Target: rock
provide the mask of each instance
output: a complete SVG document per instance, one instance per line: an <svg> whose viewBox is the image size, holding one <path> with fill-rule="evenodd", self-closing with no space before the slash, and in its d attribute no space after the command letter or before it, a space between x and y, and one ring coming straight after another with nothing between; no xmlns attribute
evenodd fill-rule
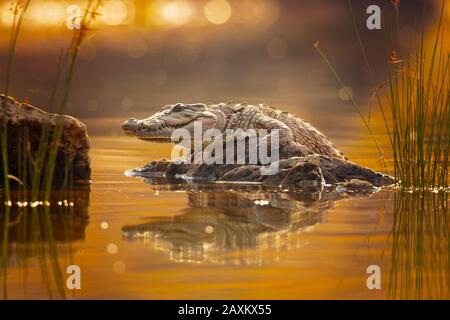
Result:
<svg viewBox="0 0 450 320"><path fill-rule="evenodd" d="M187 177L193 180L200 181L215 181L219 180L228 172L236 169L242 167L242 165L232 164L223 164L219 165L211 164L206 164L193 164L190 168L186 173ZM247 181L252 181L251 179ZM248 166L243 166L246 167Z"/></svg>
<svg viewBox="0 0 450 320"><path fill-rule="evenodd" d="M184 176L187 180L196 181L243 182L258 183L269 186L277 186L281 185L286 186L322 188L324 181L322 173L319 164L319 158L316 154L303 157L292 157L288 159L283 159L278 162L278 169L273 175L264 175L264 166L254 165L237 165L191 164L172 162L163 159L159 161L154 161L144 166L127 172L130 176L134 176L152 178L156 178L160 177L171 178L178 176Z"/></svg>
<svg viewBox="0 0 450 320"><path fill-rule="evenodd" d="M132 176L148 178L159 178L166 177L173 178L186 174L190 166L182 162L173 161L169 161L165 159L162 159L158 161L153 161L141 167L129 170L125 173L129 176Z"/></svg>
<svg viewBox="0 0 450 320"><path fill-rule="evenodd" d="M373 186L388 186L395 183L395 179L388 175L377 172L369 168L361 166L345 159L327 157L320 155L320 165L326 182L331 184L356 179L370 182Z"/></svg>
<svg viewBox="0 0 450 320"><path fill-rule="evenodd" d="M337 187L337 191L340 192L356 192L369 193L373 192L376 188L369 182L357 179L351 179L350 181L342 183Z"/></svg>
<svg viewBox="0 0 450 320"><path fill-rule="evenodd" d="M130 170L127 171L127 175L131 176L150 177L155 177L164 176L165 172L167 169L171 164L171 162L170 162L165 159L162 159L158 161L153 161L141 167Z"/></svg>
<svg viewBox="0 0 450 320"><path fill-rule="evenodd" d="M85 182L89 180L91 176L90 158L89 154L90 146L89 138L87 134L86 126L79 120L70 116L48 113L40 109L24 103L20 103L11 98L0 94L0 119L3 119L6 110L8 133L7 142L9 169L10 174L19 177L19 156L24 154L24 137L28 136L29 143L28 146L31 156L36 156L40 143L41 135L43 128L48 127L50 130L49 138L46 142L47 155L51 148L51 138L55 128L58 119L62 120L63 130L58 151L54 176L54 185L62 184L67 178L67 172L71 172L73 181L76 182ZM3 169L0 172L0 183L3 183Z"/></svg>
<svg viewBox="0 0 450 320"><path fill-rule="evenodd" d="M383 174L341 158L332 158L321 155L311 154L305 156L293 157L279 160L277 164L279 169L275 174L269 175L262 174L265 167L260 165L214 164L194 164L170 162L166 160L154 161L142 167L129 171L131 176L145 177L149 178L162 177L168 178L181 177L190 181L210 181L248 183L257 183L269 186L280 186L321 188L326 184L335 185L342 189L344 185L355 190L375 190L374 186L378 187L391 185L396 182L393 177ZM349 184L344 183L350 180L355 183Z"/></svg>
<svg viewBox="0 0 450 320"><path fill-rule="evenodd" d="M229 171L220 178L220 181L248 181L261 182L265 185L277 185L308 187L316 187L320 188L324 182L323 176L319 164L319 157L315 155L309 155L311 156L299 157L292 157L288 159L283 159L278 162L278 171L272 175L264 175L261 170L261 166L253 165L249 165L241 166Z"/></svg>
<svg viewBox="0 0 450 320"><path fill-rule="evenodd" d="M258 183L268 186L277 186L306 187L321 188L325 183L337 185L342 191L349 190L362 192L375 190L375 186L388 186L395 182L393 177L375 171L344 159L334 158L314 154L305 156L278 160L278 171L272 175L264 175L262 171L264 167L260 165L217 165L177 163L164 160L154 161L140 168L131 170L131 176L150 177L167 177L183 176L187 179L194 181L209 181L251 183Z"/></svg>

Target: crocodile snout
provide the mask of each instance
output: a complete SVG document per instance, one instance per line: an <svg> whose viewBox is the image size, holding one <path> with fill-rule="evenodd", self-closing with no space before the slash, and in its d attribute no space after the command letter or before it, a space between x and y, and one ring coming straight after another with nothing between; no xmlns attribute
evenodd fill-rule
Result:
<svg viewBox="0 0 450 320"><path fill-rule="evenodd" d="M139 121L138 120L134 118L130 118L122 124L122 129L127 132L133 131L137 129L138 129L139 125Z"/></svg>

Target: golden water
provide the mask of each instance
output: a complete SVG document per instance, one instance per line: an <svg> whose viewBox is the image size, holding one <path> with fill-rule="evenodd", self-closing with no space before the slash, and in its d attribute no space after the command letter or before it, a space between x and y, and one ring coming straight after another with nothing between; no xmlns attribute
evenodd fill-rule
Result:
<svg viewBox="0 0 450 320"><path fill-rule="evenodd" d="M170 154L170 146L143 142L123 136L92 136L92 157L93 173L91 191L83 191L80 197L90 202L74 202L79 213L89 214L89 220L72 217L69 223L52 222L56 249L53 253L47 239L25 243L10 239L6 283L0 296L6 293L8 299L78 298L173 299L301 299L332 298L380 299L389 298L449 298L449 224L447 199L434 195L424 198L414 195L401 196L391 191L382 191L371 196L344 198L328 193L310 196L280 190L274 193L258 191L254 188L189 186L185 187L151 185L142 180L125 176L124 171ZM380 169L369 140L335 132L336 143L353 160ZM65 287L67 276L65 270L71 263L81 267L81 290L69 290ZM130 240L122 232L122 227L148 224L153 236ZM378 265L381 269L381 290L369 290L366 286L368 265Z"/></svg>

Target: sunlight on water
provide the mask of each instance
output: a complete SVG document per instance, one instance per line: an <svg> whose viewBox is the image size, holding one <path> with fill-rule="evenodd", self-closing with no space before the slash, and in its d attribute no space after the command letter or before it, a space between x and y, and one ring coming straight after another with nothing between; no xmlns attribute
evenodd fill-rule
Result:
<svg viewBox="0 0 450 320"><path fill-rule="evenodd" d="M7 280L3 289L8 298L134 298L142 299L169 298L308 298L449 298L449 271L448 200L446 194L420 196L386 191L370 196L351 197L333 192L311 194L263 190L257 185L207 185L177 184L165 185L158 181L138 179L124 176L125 171L170 154L170 145L148 143L120 136L93 136L92 141L93 182L89 190L76 191L73 206L38 206L33 213L20 214L22 208L12 204L11 211L16 223L10 230L8 248ZM364 140L336 140L350 158L367 165L377 165L376 157ZM81 267L81 290L66 289L66 267L73 264ZM381 267L381 290L368 290L366 283L368 275L365 271L370 264ZM64 197L54 194L55 204L64 202ZM353 154L363 155L355 160Z"/></svg>

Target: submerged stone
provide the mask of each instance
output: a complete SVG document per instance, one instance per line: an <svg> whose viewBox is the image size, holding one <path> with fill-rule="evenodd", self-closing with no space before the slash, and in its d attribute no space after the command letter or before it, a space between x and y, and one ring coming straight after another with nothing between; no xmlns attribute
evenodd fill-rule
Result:
<svg viewBox="0 0 450 320"><path fill-rule="evenodd" d="M340 184L337 189L338 192L355 192L370 193L376 190L376 186L375 188L370 182L357 179L351 179L350 181Z"/></svg>
<svg viewBox="0 0 450 320"><path fill-rule="evenodd" d="M294 157L287 159L280 160L277 165L278 170L275 174L269 175L264 175L261 169L261 166L251 165L240 166L224 174L219 180L222 181L255 181L262 182L263 185L282 185L302 187L321 187L324 183L323 176L319 164L318 156L314 155L303 157Z"/></svg>
<svg viewBox="0 0 450 320"><path fill-rule="evenodd" d="M164 177L165 179L180 178L190 182L203 181L229 183L256 183L267 186L281 186L305 188L321 188L327 185L334 185L343 191L360 192L376 191L378 187L392 185L396 180L392 177L359 165L347 160L338 158L331 158L326 156L313 154L302 157L293 157L286 159L282 159L275 163L277 170L271 175L264 174L265 167L260 165L240 165L194 164L171 162L167 160L154 161L142 167L127 171L128 175L137 177L152 178Z"/></svg>

